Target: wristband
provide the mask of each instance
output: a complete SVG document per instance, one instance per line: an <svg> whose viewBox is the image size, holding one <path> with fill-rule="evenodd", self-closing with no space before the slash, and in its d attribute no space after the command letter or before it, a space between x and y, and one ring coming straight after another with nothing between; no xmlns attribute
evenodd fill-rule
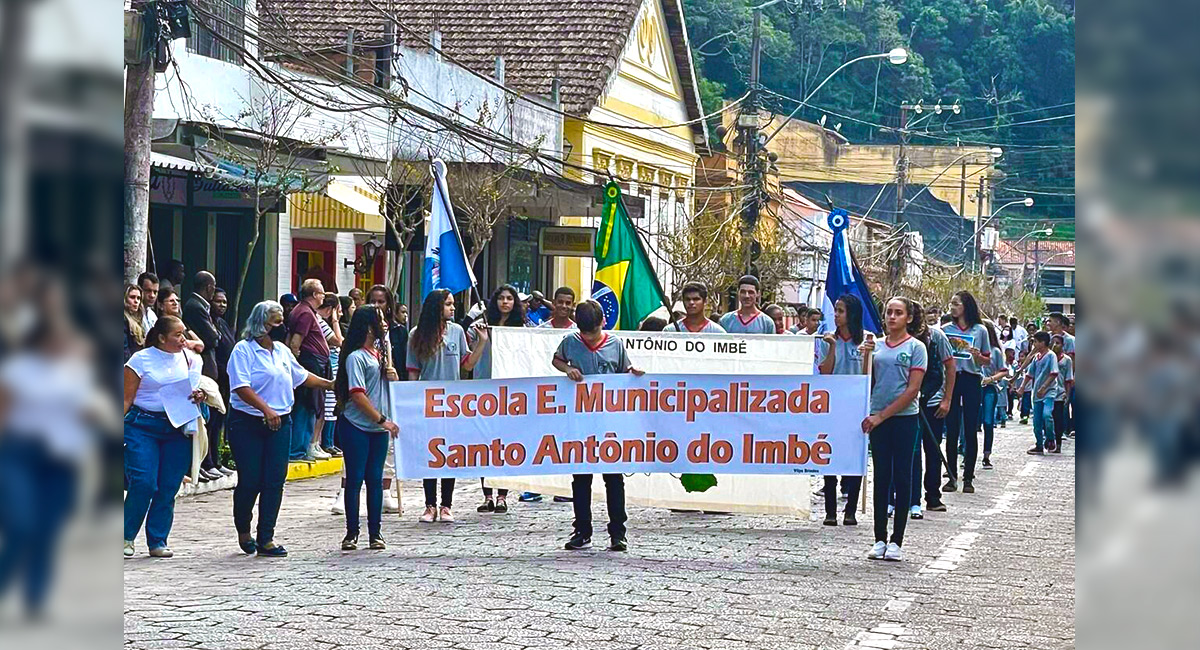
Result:
<svg viewBox="0 0 1200 650"><path fill-rule="evenodd" d="M387 416L382 414L377 422L377 424L381 425L387 421Z"/></svg>

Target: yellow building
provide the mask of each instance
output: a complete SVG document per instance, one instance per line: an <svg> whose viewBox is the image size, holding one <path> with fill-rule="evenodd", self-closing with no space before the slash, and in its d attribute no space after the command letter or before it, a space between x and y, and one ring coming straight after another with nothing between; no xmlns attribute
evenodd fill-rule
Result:
<svg viewBox="0 0 1200 650"><path fill-rule="evenodd" d="M627 3L596 3L596 7L621 4L631 27L622 33L619 28L609 34L621 51L614 67L593 70L593 88L600 89L595 97L563 98L564 106L576 101L585 119L566 118L563 130L568 163L565 175L584 182L603 183L611 176L624 187L628 204L643 202L642 217L633 209L635 224L646 238L651 259L664 288L670 292L676 282L670 266L660 257L659 242L692 214L693 186L698 153L707 143L704 124L696 120L702 113L680 0L647 0ZM590 294L594 262L589 258L559 258L554 265L558 281L577 290L581 298ZM566 215L560 220L564 225L595 226L599 215Z"/></svg>
<svg viewBox="0 0 1200 650"><path fill-rule="evenodd" d="M778 164L781 180L842 183L891 184L896 182L899 147L894 144L852 144L834 130L812 123L792 120L767 147L779 155ZM988 147L967 147L908 145L905 153L909 161L907 182L912 185L929 185L929 193L948 204L961 216L973 219L979 210L977 197L982 179L987 183L1000 176ZM985 189L982 215L990 214L989 196ZM777 117L767 129L772 133L782 122L782 117ZM893 206L882 206L889 212L895 211Z"/></svg>

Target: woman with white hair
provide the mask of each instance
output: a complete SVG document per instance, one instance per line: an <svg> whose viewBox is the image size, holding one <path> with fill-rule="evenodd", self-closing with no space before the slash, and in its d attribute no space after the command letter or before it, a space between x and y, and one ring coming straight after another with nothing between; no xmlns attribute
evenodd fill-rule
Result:
<svg viewBox="0 0 1200 650"><path fill-rule="evenodd" d="M287 471L290 440L288 421L294 405L294 389L300 386L330 390L333 382L310 373L301 366L288 347L273 340L269 333L284 321L283 307L277 302L269 300L256 304L248 319L240 341L233 347L228 364L231 409L227 425L227 440L237 466L239 480L234 492L234 521L242 552L268 557L285 557L288 551L273 539ZM259 518L256 538L250 537L255 500L259 502Z"/></svg>

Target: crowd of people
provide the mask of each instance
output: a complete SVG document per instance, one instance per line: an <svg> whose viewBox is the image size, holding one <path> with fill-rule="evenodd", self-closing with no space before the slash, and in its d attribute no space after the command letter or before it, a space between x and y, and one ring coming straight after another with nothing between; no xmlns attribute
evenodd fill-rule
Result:
<svg viewBox="0 0 1200 650"><path fill-rule="evenodd" d="M177 291L184 270L179 266L167 281L147 273L125 289L125 436L126 446L125 557L134 555L134 541L144 523L149 554L168 558L174 496L189 466L193 425L173 423L160 396L163 387L187 378L196 389L191 396L210 439L199 480L214 480L233 471L220 460L223 434L239 476L233 497L235 529L243 552L273 558L288 554L273 537L289 463L343 457L343 478L332 512L346 516L342 550L359 548L361 498L365 490L369 549L387 548L381 532L382 513L399 510L391 447L399 428L390 419L390 381L453 381L492 378L491 327L561 328L565 333L551 360L554 367L576 382L591 374L643 373L632 365L621 339L604 333L605 311L592 299L578 303L571 287L558 287L551 300L504 285L460 319L453 294L439 289L428 294L411 330L406 309L384 285L336 297L316 278L301 282L299 293L255 304L239 336L225 319L229 299L212 274L200 270L182 307ZM778 304L760 309L760 281L748 274L737 281L737 310L707 315L709 291L702 283L687 282L669 318L649 316L640 329L695 333L814 335L814 373L872 375L870 413L860 426L869 439L873 484L875 542L868 558L900 561L907 522L947 509L944 494L976 492L977 469L991 470L995 428L1005 428L1017 407L1023 424L1033 419L1034 441L1029 454L1059 453L1074 431L1074 338L1069 317L1050 313L1043 330L1003 315L987 320L970 291L955 292L944 314L898 295L882 303L882 345L864 327L865 304L850 293L835 299L833 323L825 323L822 309L796 306L797 322L790 329ZM826 476L822 489L826 526L838 526L839 498L843 499L841 525L854 525L863 476ZM578 474L572 480L573 525L565 549L576 550L592 546L591 474ZM606 474L609 551L628 550L623 474ZM453 522L454 478L424 478L425 505L418 522ZM484 476L478 514L508 513L507 490L491 490ZM209 408L215 392L229 409ZM254 503L258 504L258 526L252 531ZM526 493L521 500L540 500L540 495Z"/></svg>

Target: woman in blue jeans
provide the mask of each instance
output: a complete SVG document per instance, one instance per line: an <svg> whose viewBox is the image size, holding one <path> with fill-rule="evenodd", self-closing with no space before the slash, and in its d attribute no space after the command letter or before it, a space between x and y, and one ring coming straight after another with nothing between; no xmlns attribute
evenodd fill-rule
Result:
<svg viewBox="0 0 1200 650"><path fill-rule="evenodd" d="M994 439L995 427L997 420L997 404L1000 394L996 383L1007 372L1004 366L1004 359L1001 353L1000 343L993 323L989 320L984 320L983 324L987 332L989 343L993 352L988 362L980 365L981 375L981 406L980 419L984 432L982 461L981 465L983 469L993 469L990 457Z"/></svg>
<svg viewBox="0 0 1200 650"><path fill-rule="evenodd" d="M160 389L188 380L194 389L200 381L202 363L199 357L186 348L188 343L183 322L174 316L161 316L146 336L147 347L133 354L124 366L124 457L127 491L124 503L124 558L134 555L134 541L144 522L149 553L152 557L170 558L173 554L167 543L173 520L174 500L191 460L192 441L181 426L173 426L168 417ZM203 400L203 393L194 390L191 397L197 405Z"/></svg>
<svg viewBox="0 0 1200 650"><path fill-rule="evenodd" d="M926 346L920 339L926 336L920 307L909 299L897 297L887 302L885 309L885 337L883 345L877 345L872 337L863 343L863 354L871 354L873 377L870 398L870 414L862 423L862 430L870 436L871 457L874 474L874 529L876 542L867 555L870 559L900 561L904 557L901 549L910 508L912 468L919 432L917 399L928 364ZM894 484L897 497L892 534L888 541L888 494Z"/></svg>
<svg viewBox="0 0 1200 650"><path fill-rule="evenodd" d="M299 386L331 390L333 382L310 373L301 366L287 346L272 339L270 332L284 321L283 307L275 301L262 301L253 308L239 342L233 347L227 367L231 394L226 436L238 471L238 482L233 495L234 522L242 552L265 557L286 557L287 550L274 542L274 533L286 478L290 440L289 416L294 406L294 389ZM259 508L257 534L252 540L251 531L254 504L257 500Z"/></svg>
<svg viewBox="0 0 1200 650"><path fill-rule="evenodd" d="M385 549L386 545L381 532L383 497L383 473L389 445L389 436L394 437L400 429L390 419L389 382L398 381L397 372L376 346L377 341L385 340L388 334L381 311L373 306L364 306L355 312L342 348L348 352L339 367L334 390L342 410L337 422L338 438L343 450L346 474L345 495L346 533L341 545L343 551L356 551L360 529L359 493L365 481L367 489L369 547L373 550Z"/></svg>

